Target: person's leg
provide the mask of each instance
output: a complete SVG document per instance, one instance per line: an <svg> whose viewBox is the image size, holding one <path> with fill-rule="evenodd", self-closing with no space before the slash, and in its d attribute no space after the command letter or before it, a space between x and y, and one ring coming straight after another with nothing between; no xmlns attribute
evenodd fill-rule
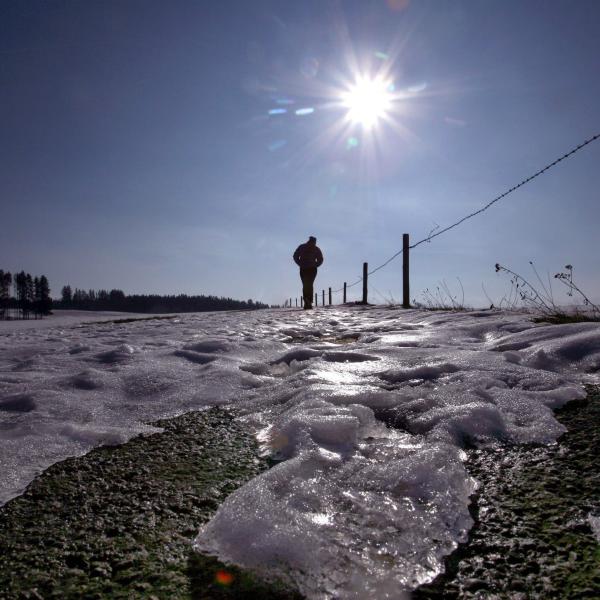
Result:
<svg viewBox="0 0 600 600"><path fill-rule="evenodd" d="M314 285L313 285L317 275L317 268L315 267L309 270L311 271L310 275L310 289L311 297L313 297L314 293Z"/></svg>
<svg viewBox="0 0 600 600"><path fill-rule="evenodd" d="M303 289L304 309L308 309L312 307L312 296L308 294L307 290L309 289L309 284L308 282L309 278L306 269L300 268L300 276L302 281Z"/></svg>
<svg viewBox="0 0 600 600"><path fill-rule="evenodd" d="M308 268L304 269L300 269L300 275L303 283L303 287L304 309L312 308L313 298L313 283L316 277L317 269L315 268Z"/></svg>

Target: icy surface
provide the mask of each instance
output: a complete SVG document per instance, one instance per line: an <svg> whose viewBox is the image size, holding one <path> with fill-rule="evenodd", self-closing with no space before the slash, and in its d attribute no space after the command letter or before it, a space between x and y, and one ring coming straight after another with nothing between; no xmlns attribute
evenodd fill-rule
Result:
<svg viewBox="0 0 600 600"><path fill-rule="evenodd" d="M588 521L593 533L595 537L600 544L600 517L589 514L588 517Z"/></svg>
<svg viewBox="0 0 600 600"><path fill-rule="evenodd" d="M553 443L563 430L551 410L583 395L582 380L595 381L600 367L600 328L599 324L534 325L526 315L495 312L449 313L369 307L319 309L312 312L285 310L193 314L167 320L98 323L98 316L61 315L60 320L0 324L0 499L3 503L21 492L34 476L58 460L83 453L100 444L118 443L152 429L146 422L213 405L236 406L257 436L265 453L281 462L231 495L197 537L196 547L230 561L294 581L309 598L398 598L398 593L432 579L441 570L443 558L465 537L471 524L467 502L477 483L466 476L463 448L502 443Z"/></svg>

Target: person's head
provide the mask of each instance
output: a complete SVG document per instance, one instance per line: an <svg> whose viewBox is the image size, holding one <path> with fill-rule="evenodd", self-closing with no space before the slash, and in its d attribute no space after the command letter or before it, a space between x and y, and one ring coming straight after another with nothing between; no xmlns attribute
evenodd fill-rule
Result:
<svg viewBox="0 0 600 600"><path fill-rule="evenodd" d="M317 241L315 237L314 236L310 236L308 240L308 243L312 245L316 245L316 241Z"/></svg>

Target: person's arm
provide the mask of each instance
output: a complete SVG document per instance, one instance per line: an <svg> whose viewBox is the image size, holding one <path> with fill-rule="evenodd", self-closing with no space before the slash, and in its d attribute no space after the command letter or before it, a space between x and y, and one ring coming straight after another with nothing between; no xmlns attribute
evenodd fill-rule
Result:
<svg viewBox="0 0 600 600"><path fill-rule="evenodd" d="M317 253L316 260L316 266L319 267L320 267L324 260L321 250L317 247L316 249Z"/></svg>
<svg viewBox="0 0 600 600"><path fill-rule="evenodd" d="M293 259L295 263L299 266L300 266L300 256L301 246L299 246L296 250L293 255Z"/></svg>

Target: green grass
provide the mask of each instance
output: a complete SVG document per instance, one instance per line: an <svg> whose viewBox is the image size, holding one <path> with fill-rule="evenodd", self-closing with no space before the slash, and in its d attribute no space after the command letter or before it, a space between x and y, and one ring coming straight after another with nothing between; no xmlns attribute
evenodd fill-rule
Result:
<svg viewBox="0 0 600 600"><path fill-rule="evenodd" d="M423 586L413 594L414 600L477 600L481 598L528 598L539 599L600 598L600 546L586 520L590 512L600 510L598 495L600 483L600 387L588 386L588 397L584 400L571 402L556 412L557 419L569 429L554 446L508 446L500 450L471 450L467 469L481 484L471 508L475 523L469 534L469 541L446 560L446 573L441 575L431 584Z"/></svg>
<svg viewBox="0 0 600 600"><path fill-rule="evenodd" d="M191 545L201 526L207 522L227 496L244 483L269 467L268 462L259 457L255 439L224 410L212 409L157 422L165 433L137 437L122 446L97 448L83 457L68 459L51 467L33 482L22 496L14 499L0 509L0 600L35 598L70 600L111 598L128 600L249 599L261 598L288 600L300 597L282 583L264 581L250 573L236 568L230 568L213 558L195 554ZM219 585L215 576L220 569L234 575L230 585Z"/></svg>

